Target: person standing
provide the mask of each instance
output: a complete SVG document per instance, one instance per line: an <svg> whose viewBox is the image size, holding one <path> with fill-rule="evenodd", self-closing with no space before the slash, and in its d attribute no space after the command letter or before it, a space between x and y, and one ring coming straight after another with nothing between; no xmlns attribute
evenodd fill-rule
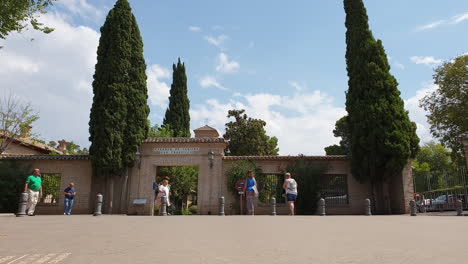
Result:
<svg viewBox="0 0 468 264"><path fill-rule="evenodd" d="M287 202L289 206L290 214L288 214L292 216L294 215L295 203L297 199L297 189L298 185L296 181L292 178L290 173L286 173L285 176L285 180L283 184L283 188L285 189L287 200Z"/></svg>
<svg viewBox="0 0 468 264"><path fill-rule="evenodd" d="M161 205L161 197L166 197L164 198L167 204L166 211L169 206L170 206L169 199L169 188L168 186L169 182L167 178L165 178L162 183L158 188L158 195L157 195L155 203L159 206L159 213L157 214L161 215L162 214Z"/></svg>
<svg viewBox="0 0 468 264"><path fill-rule="evenodd" d="M247 173L247 178L246 182L247 184L245 190L246 194L247 212L248 215L254 215L255 207L255 199L258 195L258 191L256 181L253 175L253 172L249 170Z"/></svg>
<svg viewBox="0 0 468 264"><path fill-rule="evenodd" d="M28 200L27 209L26 211L29 216L33 216L34 214L37 203L42 197L42 181L40 171L37 167L33 171L33 175L28 176L24 188L24 192L28 192Z"/></svg>
<svg viewBox="0 0 468 264"><path fill-rule="evenodd" d="M70 215L71 213L74 201L74 196L75 198L76 192L74 187L74 183L73 182L69 184L69 185L64 191L65 196L64 205L64 215Z"/></svg>

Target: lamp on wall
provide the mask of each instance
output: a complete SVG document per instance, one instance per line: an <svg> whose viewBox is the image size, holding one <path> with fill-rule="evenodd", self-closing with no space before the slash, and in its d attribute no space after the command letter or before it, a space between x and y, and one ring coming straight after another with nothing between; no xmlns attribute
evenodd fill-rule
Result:
<svg viewBox="0 0 468 264"><path fill-rule="evenodd" d="M214 167L213 166L214 158L214 154L215 154L211 149L208 153L208 157L210 164L210 168Z"/></svg>

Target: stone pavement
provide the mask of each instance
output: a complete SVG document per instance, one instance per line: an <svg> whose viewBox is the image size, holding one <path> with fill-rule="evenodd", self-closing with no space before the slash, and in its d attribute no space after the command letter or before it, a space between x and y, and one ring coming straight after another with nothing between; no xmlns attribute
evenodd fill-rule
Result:
<svg viewBox="0 0 468 264"><path fill-rule="evenodd" d="M17 218L12 215L1 215L0 220L0 263L67 263L71 264L114 263L272 263L377 264L395 264L399 263L424 264L439 263L450 264L468 263L468 251L466 247L468 241L467 230L468 225L466 217L438 217L382 216L298 216L294 217L282 216L273 217L269 216L176 216L160 217L138 216L108 216L94 217L89 215L55 216L41 216Z"/></svg>

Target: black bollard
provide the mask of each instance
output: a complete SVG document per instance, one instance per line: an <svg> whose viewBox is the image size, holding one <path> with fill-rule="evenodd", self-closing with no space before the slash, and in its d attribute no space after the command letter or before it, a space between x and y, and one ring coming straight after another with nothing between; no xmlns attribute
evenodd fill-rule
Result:
<svg viewBox="0 0 468 264"><path fill-rule="evenodd" d="M16 215L17 217L21 217L26 216L26 212L27 208L28 198L29 196L27 192L24 192L20 194L20 199L18 209L18 211Z"/></svg>
<svg viewBox="0 0 468 264"><path fill-rule="evenodd" d="M277 215L276 212L276 199L275 197L271 197L270 201L271 205L271 210L272 210L270 215L272 216L276 216Z"/></svg>
<svg viewBox="0 0 468 264"><path fill-rule="evenodd" d="M415 200L411 200L410 203L411 216L417 216L417 208Z"/></svg>
<svg viewBox="0 0 468 264"><path fill-rule="evenodd" d="M225 204L225 199L224 197L220 197L219 200L219 216L225 216L224 208Z"/></svg>
<svg viewBox="0 0 468 264"><path fill-rule="evenodd" d="M96 205L95 210L93 216L101 216L102 214L102 208L103 198L102 194L97 194L96 199Z"/></svg>

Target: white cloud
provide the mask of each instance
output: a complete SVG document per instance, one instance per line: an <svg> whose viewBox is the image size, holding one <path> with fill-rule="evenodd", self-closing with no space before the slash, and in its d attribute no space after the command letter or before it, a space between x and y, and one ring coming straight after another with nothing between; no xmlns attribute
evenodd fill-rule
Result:
<svg viewBox="0 0 468 264"><path fill-rule="evenodd" d="M411 61L417 64L422 64L428 66L434 66L438 65L442 63L442 60L438 59L433 58L435 57L429 56L425 56L427 57L421 56L414 56L410 57L410 59Z"/></svg>
<svg viewBox="0 0 468 264"><path fill-rule="evenodd" d="M91 85L96 61L96 53L99 37L99 33L89 27L81 26L74 26L64 20L63 16L52 13L41 16L41 22L56 29L48 35L32 30L28 30L21 34L12 34L5 40L0 41L0 45L5 47L0 51L0 78L2 82L0 91L10 90L16 95L32 103L33 108L39 112L40 119L33 124L35 133L39 133L45 140L57 140L62 139L73 140L83 147L88 147L88 130L89 114L92 101L92 89Z"/></svg>
<svg viewBox="0 0 468 264"><path fill-rule="evenodd" d="M201 31L201 28L197 26L189 26L189 30L194 32L198 32Z"/></svg>
<svg viewBox="0 0 468 264"><path fill-rule="evenodd" d="M217 64L216 69L218 72L227 73L237 73L240 67L239 63L235 61L234 60L230 61L225 53L220 53L218 57L218 66Z"/></svg>
<svg viewBox="0 0 468 264"><path fill-rule="evenodd" d="M309 93L303 92L297 92L290 96L263 93L257 94L240 95L226 103L222 103L215 99L208 100L203 104L198 104L193 107L190 112L193 127L198 127L204 125L206 118L209 118L209 124L217 129L222 136L226 122L230 121L226 118L228 110L235 109L245 109L248 116L261 119L267 122L266 130L268 135L278 137L279 141L280 155L296 155L300 153L312 155L319 155L324 154L324 147L338 143L339 139L335 138L332 132L335 122L345 114L344 108L334 106L333 98L317 90Z"/></svg>
<svg viewBox="0 0 468 264"><path fill-rule="evenodd" d="M227 40L229 38L228 36L223 34L224 35L219 35L218 37L208 36L203 37L211 44L219 48L222 48L222 46L225 40Z"/></svg>
<svg viewBox="0 0 468 264"><path fill-rule="evenodd" d="M67 10L73 14L78 15L87 19L89 19L95 22L96 22L102 19L104 15L103 11L98 9L92 5L87 2L87 0L60 0L55 3L64 6Z"/></svg>
<svg viewBox="0 0 468 264"><path fill-rule="evenodd" d="M400 69L403 70L407 69L406 68L402 63L396 62L395 61L394 66L395 66Z"/></svg>
<svg viewBox="0 0 468 264"><path fill-rule="evenodd" d="M295 91L298 91L299 92L304 90L305 89L303 85L300 84L296 81L289 81L290 86L291 86L297 90Z"/></svg>
<svg viewBox="0 0 468 264"><path fill-rule="evenodd" d="M150 102L154 105L163 109L167 107L168 102L168 98L170 94L170 88L167 83L164 82L160 79L170 79L170 70L160 66L161 65L154 64L149 66L146 71L148 79L147 80L148 94Z"/></svg>
<svg viewBox="0 0 468 264"><path fill-rule="evenodd" d="M443 25L454 25L462 22L466 20L468 20L468 12L466 12L454 16L450 18L436 21L428 23L428 24L418 27L417 30L421 31L433 29Z"/></svg>
<svg viewBox="0 0 468 264"><path fill-rule="evenodd" d="M228 90L228 89L221 85L214 77L210 76L206 76L202 78L201 78L199 83L201 87L205 88L214 87L218 88L222 90Z"/></svg>
<svg viewBox="0 0 468 264"><path fill-rule="evenodd" d="M436 140L432 136L430 132L430 126L427 122L426 116L428 113L424 109L419 106L419 101L426 95L436 90L438 86L432 83L429 83L424 85L421 89L416 92L416 95L406 100L404 100L405 104L405 109L409 111L409 116L412 122L416 122L417 126L417 133L421 141L420 145L421 144L431 141Z"/></svg>

